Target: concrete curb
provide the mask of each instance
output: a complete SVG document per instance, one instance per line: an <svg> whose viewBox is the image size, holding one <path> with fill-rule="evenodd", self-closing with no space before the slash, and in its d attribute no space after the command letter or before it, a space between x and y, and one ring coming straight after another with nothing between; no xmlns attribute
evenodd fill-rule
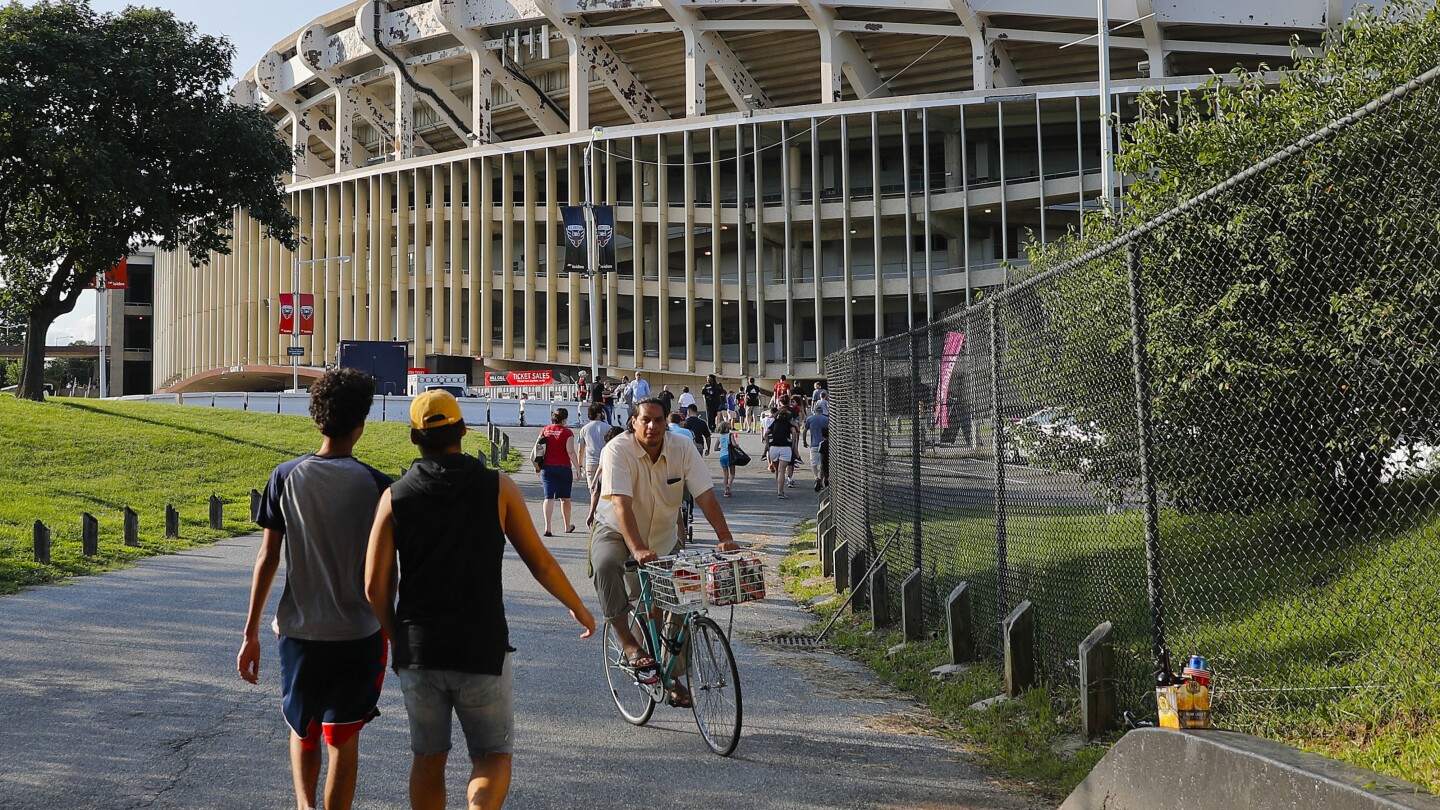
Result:
<svg viewBox="0 0 1440 810"><path fill-rule="evenodd" d="M1407 808L1414 810L1440 810L1440 799L1411 784L1269 740L1227 731L1178 731L1144 727L1126 734L1061 805L1061 810L1143 810L1171 806L1204 807L1208 810L1243 810L1249 808L1293 808L1309 810L1353 810Z"/></svg>

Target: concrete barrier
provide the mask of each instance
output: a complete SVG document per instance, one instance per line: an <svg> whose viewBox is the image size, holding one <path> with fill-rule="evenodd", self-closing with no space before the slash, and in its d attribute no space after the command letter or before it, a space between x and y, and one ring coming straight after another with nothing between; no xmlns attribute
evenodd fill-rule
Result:
<svg viewBox="0 0 1440 810"><path fill-rule="evenodd" d="M234 409L243 410L247 409L247 401L248 395L244 392L218 392L213 395L213 404L215 408Z"/></svg>
<svg viewBox="0 0 1440 810"><path fill-rule="evenodd" d="M183 404L188 406L209 407L214 407L215 403L215 393L198 392L196 393L186 393L184 396Z"/></svg>
<svg viewBox="0 0 1440 810"><path fill-rule="evenodd" d="M175 394L153 394L145 397L145 401L149 403L160 404L168 404L173 405L179 403L179 395Z"/></svg>
<svg viewBox="0 0 1440 810"><path fill-rule="evenodd" d="M1218 731L1181 731L1145 727L1131 732L1118 741L1061 806L1059 810L1150 810L1167 807L1202 807L1208 810L1250 810L1254 808L1292 808L1308 810L1373 810L1400 808L1440 810L1440 800L1411 784L1275 742L1235 732Z"/></svg>
<svg viewBox="0 0 1440 810"><path fill-rule="evenodd" d="M247 398L248 410L252 412L275 414L279 413L280 393L264 392L262 393L250 393Z"/></svg>
<svg viewBox="0 0 1440 810"><path fill-rule="evenodd" d="M468 397L457 400L465 423L472 425L486 424L488 404L486 400Z"/></svg>
<svg viewBox="0 0 1440 810"><path fill-rule="evenodd" d="M279 401L278 413L285 415L309 416L310 395L306 393L283 393L278 395Z"/></svg>

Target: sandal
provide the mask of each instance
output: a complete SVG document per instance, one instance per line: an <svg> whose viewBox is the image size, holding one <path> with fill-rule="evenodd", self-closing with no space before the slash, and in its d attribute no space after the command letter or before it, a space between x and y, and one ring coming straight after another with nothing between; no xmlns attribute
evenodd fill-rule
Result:
<svg viewBox="0 0 1440 810"><path fill-rule="evenodd" d="M546 537L552 537L553 535L551 531L547 530L543 532L543 536Z"/></svg>
<svg viewBox="0 0 1440 810"><path fill-rule="evenodd" d="M642 651L632 656L626 656L626 666L634 671L634 675L638 683L646 685L651 685L659 682L660 678L659 668L655 659Z"/></svg>
<svg viewBox="0 0 1440 810"><path fill-rule="evenodd" d="M569 533L573 533L577 530L574 524L570 524L565 532Z"/></svg>
<svg viewBox="0 0 1440 810"><path fill-rule="evenodd" d="M677 684L675 688L670 690L667 701L670 706L685 709L693 708L694 705L691 693L686 687Z"/></svg>

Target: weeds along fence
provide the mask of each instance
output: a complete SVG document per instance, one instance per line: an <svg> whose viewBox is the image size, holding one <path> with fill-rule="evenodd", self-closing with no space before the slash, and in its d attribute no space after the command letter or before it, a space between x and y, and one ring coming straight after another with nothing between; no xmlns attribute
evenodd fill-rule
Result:
<svg viewBox="0 0 1440 810"><path fill-rule="evenodd" d="M1076 681L1076 645L1103 620L1115 623L1121 706L1155 712L1150 690L1156 669L1178 670L1190 652L1206 655L1217 672L1220 721L1253 729L1278 709L1383 693L1402 702L1431 692L1440 681L1440 583L1440 492L1436 448L1440 443L1440 90L1432 70L1161 215L1083 254L1037 264L1032 277L915 331L832 354L825 361L832 405L831 500L839 540L874 557L881 540L901 530L886 556L891 614L899 616L902 579L920 570L927 627L941 629L946 595L962 580L971 586L978 648L999 659L1000 621L1023 599L1035 605L1037 658L1052 684Z"/></svg>

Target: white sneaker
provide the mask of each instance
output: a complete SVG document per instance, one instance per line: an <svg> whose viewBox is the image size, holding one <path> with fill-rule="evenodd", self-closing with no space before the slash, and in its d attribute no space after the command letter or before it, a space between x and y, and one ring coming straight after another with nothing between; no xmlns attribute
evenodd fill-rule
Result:
<svg viewBox="0 0 1440 810"><path fill-rule="evenodd" d="M795 487L795 483L793 478L787 478L787 487L791 488Z"/></svg>

